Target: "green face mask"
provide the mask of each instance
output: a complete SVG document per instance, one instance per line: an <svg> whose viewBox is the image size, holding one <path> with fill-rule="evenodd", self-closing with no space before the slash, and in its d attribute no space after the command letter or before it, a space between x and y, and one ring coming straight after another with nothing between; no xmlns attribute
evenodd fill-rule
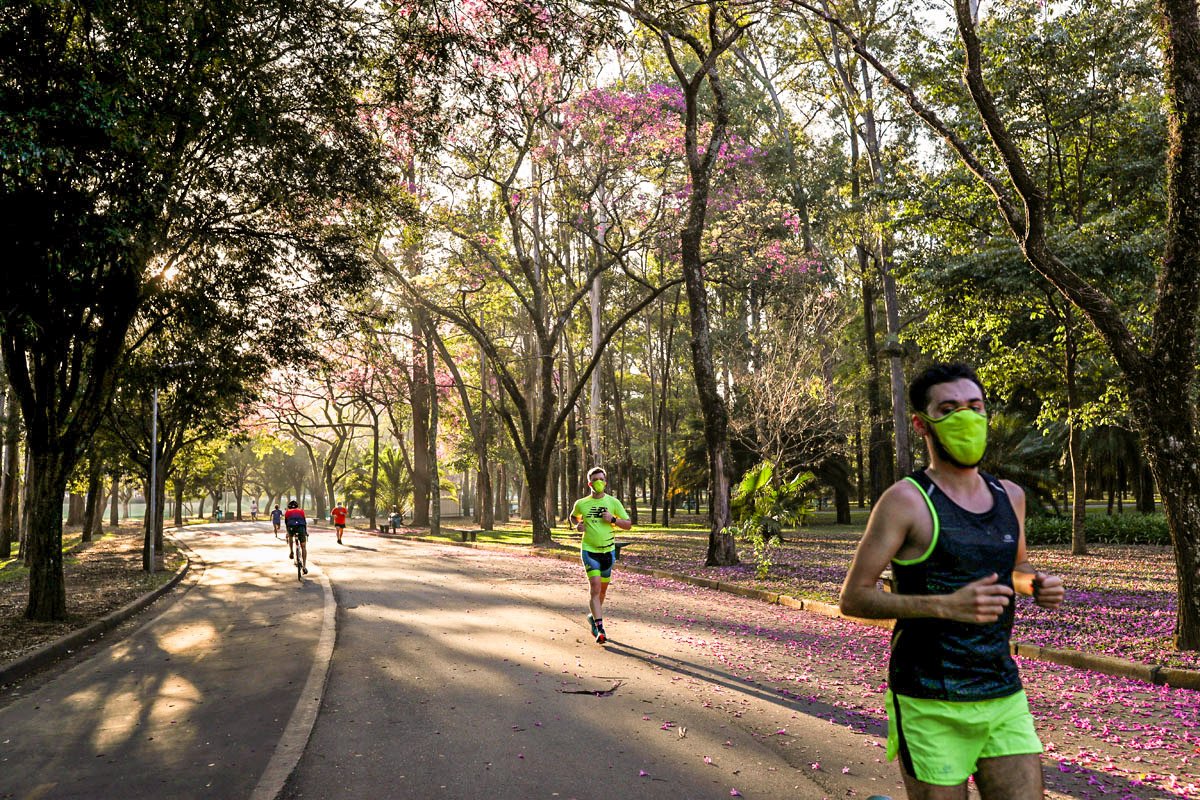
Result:
<svg viewBox="0 0 1200 800"><path fill-rule="evenodd" d="M592 482L591 486L595 492L599 493L603 493L606 487L606 481L602 479L597 479Z"/></svg>
<svg viewBox="0 0 1200 800"><path fill-rule="evenodd" d="M985 413L981 413L968 408L962 408L936 419L918 411L918 416L928 424L933 432L935 445L940 455L959 467L974 467L982 460L987 444L987 417Z"/></svg>

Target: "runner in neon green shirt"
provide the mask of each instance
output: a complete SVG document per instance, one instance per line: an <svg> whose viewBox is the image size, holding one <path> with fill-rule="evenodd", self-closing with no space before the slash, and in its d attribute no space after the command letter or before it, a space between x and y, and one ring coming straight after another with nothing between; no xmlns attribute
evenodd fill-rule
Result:
<svg viewBox="0 0 1200 800"><path fill-rule="evenodd" d="M611 578L611 572L614 556L613 532L616 527L628 531L633 525L620 501L605 493L606 483L606 471L598 466L591 469L587 475L591 493L575 502L571 515L577 530L583 532L581 556L590 585L590 612L588 618L592 633L598 643L603 644L607 639L603 624L603 605Z"/></svg>

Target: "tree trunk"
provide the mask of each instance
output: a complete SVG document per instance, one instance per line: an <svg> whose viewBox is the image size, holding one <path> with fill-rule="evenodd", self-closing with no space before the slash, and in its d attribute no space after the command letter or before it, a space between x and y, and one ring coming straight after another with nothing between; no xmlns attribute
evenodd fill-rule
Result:
<svg viewBox="0 0 1200 800"><path fill-rule="evenodd" d="M0 558L11 558L12 545L18 538L19 503L21 478L20 473L20 424L19 407L10 391L5 427L3 480L0 486Z"/></svg>
<svg viewBox="0 0 1200 800"><path fill-rule="evenodd" d="M34 488L33 479L34 459L32 448L27 446L25 451L24 468L25 481L22 490L22 498L20 502L20 514L18 528L19 552L25 566L30 567L32 555L29 546L29 540L31 525L31 513ZM58 517L60 524L60 538L61 536L61 494L57 499L59 511Z"/></svg>
<svg viewBox="0 0 1200 800"><path fill-rule="evenodd" d="M430 385L425 362L426 313L416 306L412 313L412 330L414 338L412 345L413 358L411 391L410 395L413 433L412 445L413 525L419 527L428 527L430 523L430 492L431 474L429 460L429 439Z"/></svg>
<svg viewBox="0 0 1200 800"><path fill-rule="evenodd" d="M430 530L432 535L440 535L441 515L441 498L440 467L437 455L437 444L440 404L437 387L432 334L427 334L425 344L426 348L425 357L429 396L428 458L430 481Z"/></svg>
<svg viewBox="0 0 1200 800"><path fill-rule="evenodd" d="M872 506L895 479L885 423L883 417L881 397L881 374L875 325L875 299L872 281L866 271L867 260L866 251L859 247L859 266L864 270L862 280L862 291L864 312L864 344L868 370L866 383L867 403L869 428L867 458L870 483L870 499Z"/></svg>
<svg viewBox="0 0 1200 800"><path fill-rule="evenodd" d="M894 276L892 270L892 245L885 239L891 226L891 215L886 203L881 203L873 215L879 220L875 251L882 282L887 332L885 349L889 359L895 450L896 474L903 476L912 472L911 448L908 433L909 428L905 378L903 367L903 349L900 343L899 304ZM887 191L881 152L882 146L874 114L873 86L867 61L859 61L863 84L864 107L861 113L863 123L860 127L851 120L851 129L859 132L865 143L873 182L878 196L885 196Z"/></svg>
<svg viewBox="0 0 1200 800"><path fill-rule="evenodd" d="M1193 532L1200 531L1200 468L1196 461L1196 453L1200 451L1200 444L1189 415L1178 413L1183 393L1189 391L1185 381L1167 381L1164 376L1151 376L1140 388L1130 388L1131 411L1143 432L1147 457L1158 485L1172 488L1162 493L1162 502L1172 540L1176 563L1178 604L1174 643L1181 650L1200 650L1200 547Z"/></svg>
<svg viewBox="0 0 1200 800"><path fill-rule="evenodd" d="M1139 513L1149 514L1155 512L1154 486L1154 479L1148 463L1144 459L1139 469L1139 478L1137 488L1137 509Z"/></svg>
<svg viewBox="0 0 1200 800"><path fill-rule="evenodd" d="M1077 343L1072 316L1069 305L1064 311L1063 317L1065 337L1064 342L1064 366L1067 401L1068 439L1068 451L1072 480L1072 555L1087 555L1086 528L1086 466L1082 451L1081 435L1077 417L1079 405L1076 375L1077 355Z"/></svg>
<svg viewBox="0 0 1200 800"><path fill-rule="evenodd" d="M862 430L862 419L860 410L856 407L855 412L854 444L856 484L857 490L857 507L862 510L865 506L865 481Z"/></svg>
<svg viewBox="0 0 1200 800"><path fill-rule="evenodd" d="M688 216L700 216L689 224L682 237L682 262L688 298L692 338L691 345L694 375L702 413L709 464L709 487L712 500L709 511L710 534L706 560L706 566L729 566L739 563L734 536L727 530L731 520L729 505L731 482L728 441L728 414L719 391L711 353L706 286L702 274L700 243L702 232L702 212L698 215L694 212ZM703 188L707 195L707 179Z"/></svg>
<svg viewBox="0 0 1200 800"><path fill-rule="evenodd" d="M368 514L368 527L372 530L377 530L378 504L378 495L380 464L379 448L380 440L380 424L378 410L372 407L369 411L372 419L372 465ZM335 501L336 497L330 500Z"/></svg>
<svg viewBox="0 0 1200 800"><path fill-rule="evenodd" d="M1125 460L1123 456L1118 462L1117 466L1115 482L1116 482L1116 491L1117 513L1122 514L1123 512L1124 498L1127 486L1127 468Z"/></svg>
<svg viewBox="0 0 1200 800"><path fill-rule="evenodd" d="M69 471L64 454L60 452L42 452L40 448L38 452L31 452L27 477L28 487L28 504L27 550L29 565L29 598L25 613L26 618L40 623L64 619L66 615L64 567L62 549L62 498L65 492Z"/></svg>
<svg viewBox="0 0 1200 800"><path fill-rule="evenodd" d="M115 473L111 476L109 504L109 521L110 527L114 528L118 527L120 519L120 476Z"/></svg>
<svg viewBox="0 0 1200 800"><path fill-rule="evenodd" d="M68 526L78 526L82 525L83 520L84 500L83 496L75 492L69 492L67 502L67 517L65 523Z"/></svg>
<svg viewBox="0 0 1200 800"><path fill-rule="evenodd" d="M103 474L99 465L93 465L89 473L82 531L82 541L89 542L93 540L94 535L101 531L101 518L102 482Z"/></svg>
<svg viewBox="0 0 1200 800"><path fill-rule="evenodd" d="M152 536L154 545L154 560L153 569L157 570L162 559L164 543L163 532L163 522L165 507L165 494L166 476L171 468L172 454L163 453L159 459L157 466L158 476L147 476L156 478L154 508L148 507L144 518L142 563L143 569L148 572L152 570L150 558L150 544Z"/></svg>
<svg viewBox="0 0 1200 800"><path fill-rule="evenodd" d="M486 354L481 349L480 356L481 391L479 417L479 435L476 447L479 475L478 505L481 529L490 531L495 529L495 505L493 499L493 489L491 477L491 466L489 458L490 422L488 383L487 378L488 374Z"/></svg>
<svg viewBox="0 0 1200 800"><path fill-rule="evenodd" d="M184 484L182 480L176 480L174 486L175 490L174 503L174 523L176 527L182 528L184 524L183 514L184 496Z"/></svg>
<svg viewBox="0 0 1200 800"><path fill-rule="evenodd" d="M498 466L498 471L496 495L495 499L496 521L502 523L506 523L510 521L510 510L509 489L507 477L507 466L505 461L502 459Z"/></svg>
<svg viewBox="0 0 1200 800"><path fill-rule="evenodd" d="M837 524L851 524L850 496L847 488L839 483L834 485L834 500Z"/></svg>
<svg viewBox="0 0 1200 800"><path fill-rule="evenodd" d="M545 464L535 463L528 466L525 472L529 506L529 518L531 522L533 534L531 542L535 545L544 545L552 543L551 532L551 523L547 514L546 493L549 471Z"/></svg>

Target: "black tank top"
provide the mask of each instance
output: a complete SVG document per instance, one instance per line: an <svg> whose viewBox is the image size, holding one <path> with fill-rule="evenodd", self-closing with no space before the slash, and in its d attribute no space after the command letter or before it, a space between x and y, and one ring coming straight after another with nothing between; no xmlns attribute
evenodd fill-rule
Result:
<svg viewBox="0 0 1200 800"><path fill-rule="evenodd" d="M892 692L920 698L960 701L986 700L1011 695L1021 689L1020 675L1008 649L1015 605L1011 601L997 622L981 625L926 618L899 619L894 628L888 680ZM938 488L923 470L907 478L922 490L933 517L933 540L927 552L917 559L891 562L897 594L926 595L948 594L973 581L996 572L1000 583L1011 588L1020 528L1007 493L998 480L980 472L993 497L992 508L982 513L969 512L956 504Z"/></svg>

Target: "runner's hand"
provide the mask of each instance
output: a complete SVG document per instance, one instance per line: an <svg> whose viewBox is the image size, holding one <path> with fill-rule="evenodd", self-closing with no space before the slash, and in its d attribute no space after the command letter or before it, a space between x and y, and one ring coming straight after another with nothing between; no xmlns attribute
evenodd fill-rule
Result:
<svg viewBox="0 0 1200 800"><path fill-rule="evenodd" d="M1055 609L1062 603L1065 595L1065 589L1062 579L1056 576L1036 571L1033 583L1033 597L1038 605L1047 609Z"/></svg>
<svg viewBox="0 0 1200 800"><path fill-rule="evenodd" d="M994 573L988 576L969 583L946 597L947 617L956 621L969 623L984 624L995 622L1003 613L1014 591L1009 587L998 583L998 576Z"/></svg>

